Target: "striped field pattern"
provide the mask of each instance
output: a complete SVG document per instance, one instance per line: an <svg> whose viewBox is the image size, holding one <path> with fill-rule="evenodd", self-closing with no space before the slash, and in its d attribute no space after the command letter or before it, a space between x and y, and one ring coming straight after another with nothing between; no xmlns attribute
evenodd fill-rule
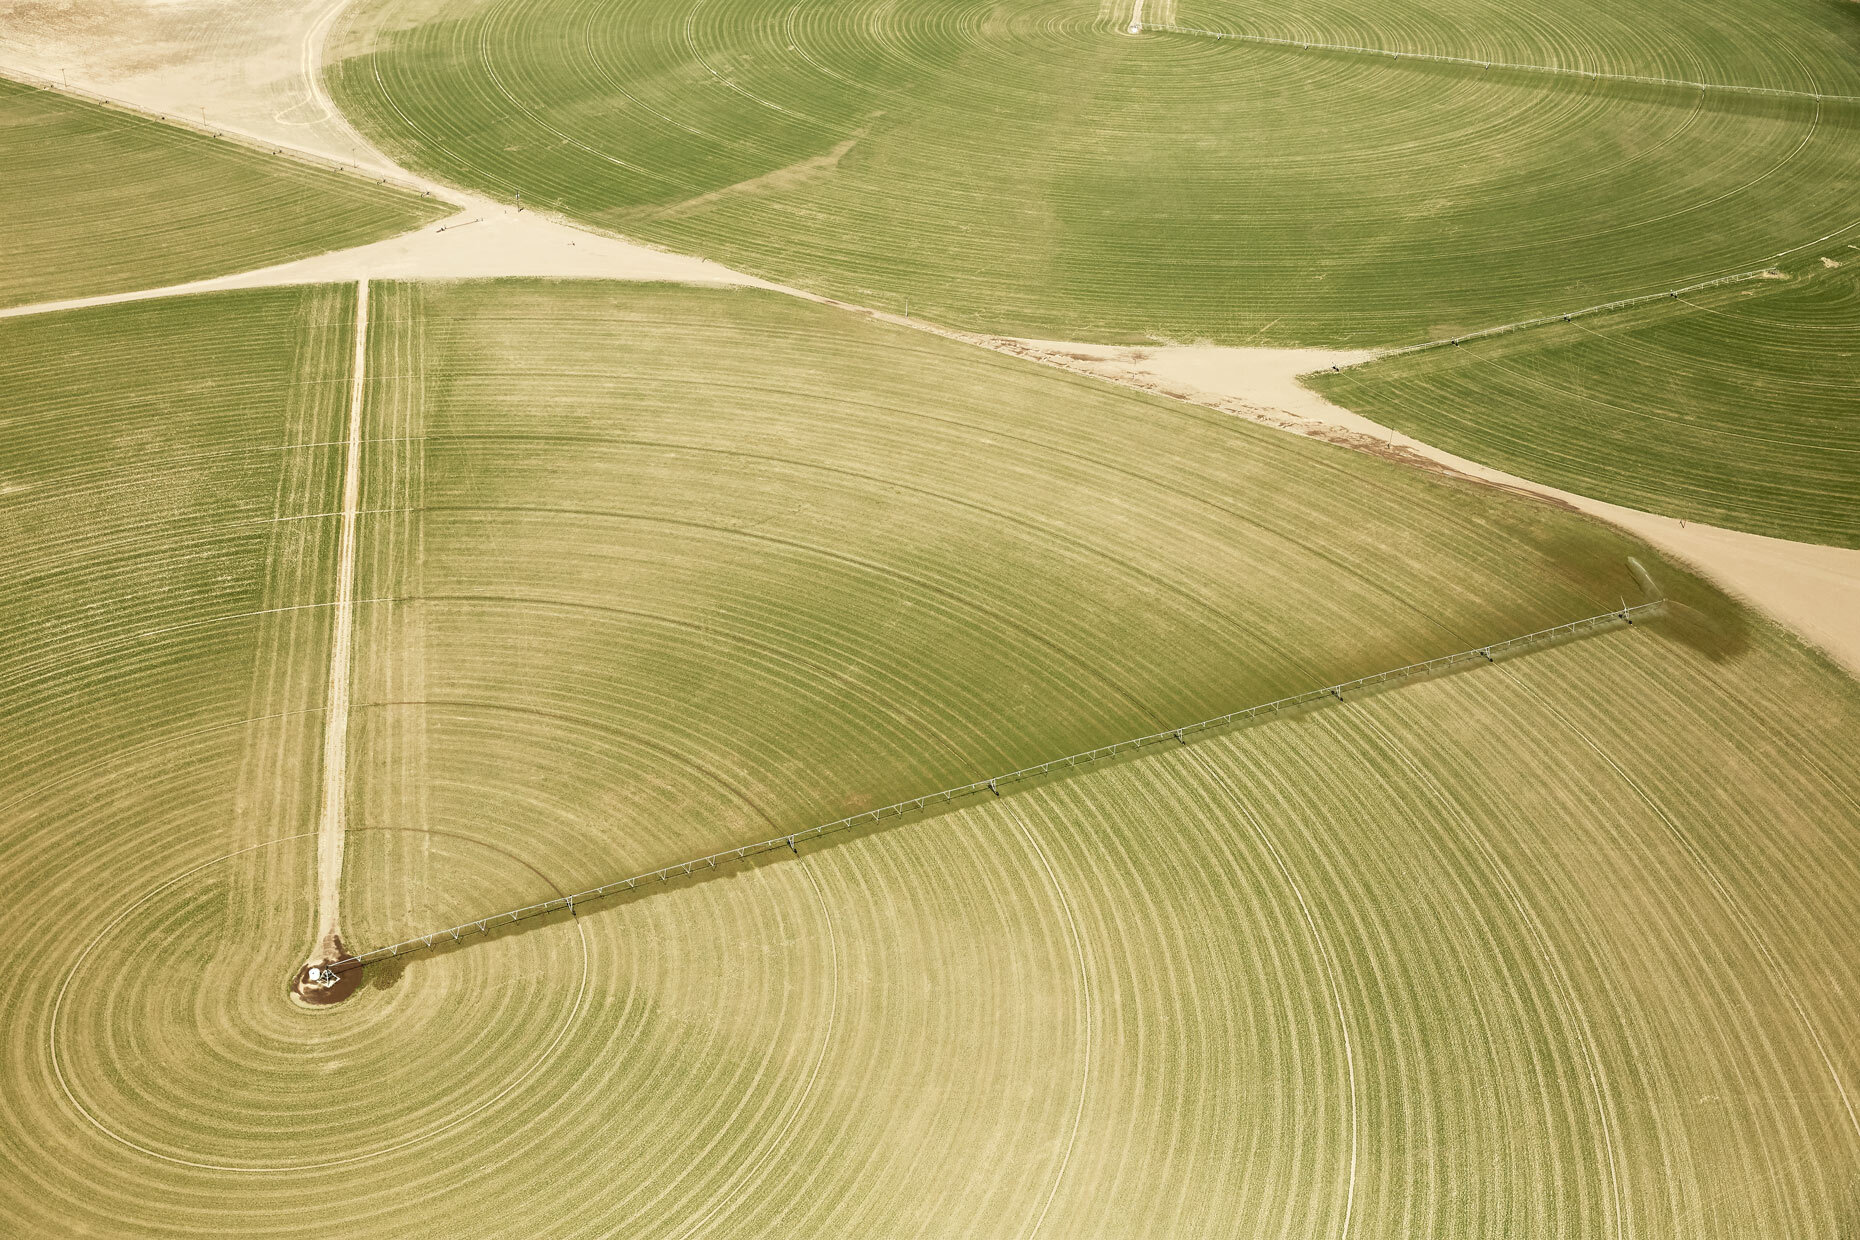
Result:
<svg viewBox="0 0 1860 1240"><path fill-rule="evenodd" d="M338 287L199 297L0 323L10 440L0 451L0 538L31 553L3 570L0 876L19 943L0 993L0 1213L19 1234L322 1236L1839 1236L1855 1217L1860 781L1849 758L1860 689L1640 547L1574 515L815 306L759 293L507 282L372 287L344 928L358 946L736 838L1126 732L1600 610L1634 587L1622 561L1640 555L1674 596L1673 618L1216 736L1046 784L372 970L349 1002L312 1012L285 997L314 928L316 771L354 291Z"/></svg>
<svg viewBox="0 0 1860 1240"><path fill-rule="evenodd" d="M266 154L134 114L0 78L0 286L0 307L157 287L251 269L378 240L419 226L445 213L445 208L391 188Z"/></svg>
<svg viewBox="0 0 1860 1240"><path fill-rule="evenodd" d="M773 4L765 0L471 0L437 9L423 0L357 0L331 44L327 78L347 114L398 160L424 173L850 301L959 327L1050 339L1372 346L1402 345L1751 270L1796 246L1855 225L1860 103L1739 95L1225 41L1153 29L1128 37L1129 4L971 0ZM1622 73L1662 72L1728 83L1860 94L1860 18L1847 5L1709 0L1677 20L1651 1L1529 9L1463 0L1446 6L1334 4L1305 19L1156 2L1145 21L1312 37Z"/></svg>
<svg viewBox="0 0 1860 1240"><path fill-rule="evenodd" d="M1293 715L1370 693L1388 690L1404 682L1441 676L1616 628L1660 619L1670 610L1666 599L1658 598L1536 632L1263 703L1140 737L1127 739L848 816L763 841L750 842L640 874L412 936L399 942L359 949L330 961L331 971L344 974L413 953L458 944L466 937L491 933L523 921L559 912L578 914L599 900L635 895L648 885L698 877L700 873L785 849L799 856L801 843L813 844L843 831L881 827L904 816L937 813L960 802L1001 794L1017 785L1070 775L1097 765L1128 759L1153 746L1184 745L1207 734Z"/></svg>
<svg viewBox="0 0 1860 1240"><path fill-rule="evenodd" d="M1553 6L1494 0L1398 0L1370 3L1360 0L1178 0L1175 10L1180 24L1239 34L1560 69L1836 95L1860 93L1860 21L1836 5L1805 5L1786 0L1749 0L1688 6L1682 17L1656 0L1564 0ZM1147 20L1162 20L1155 8L1146 8Z"/></svg>
<svg viewBox="0 0 1860 1240"><path fill-rule="evenodd" d="M380 448L367 471L356 598L397 600L358 612L358 747L427 763L426 775L380 782L425 793L433 821L496 821L511 837L575 860L550 872L575 890L992 774L1598 612L1640 592L1625 562L1635 545L1592 524L1233 426L1231 418L1123 393L775 294L494 281L450 286L377 286L370 369ZM422 930L556 893L533 886L503 905L462 904L388 929ZM379 811L378 826L400 820L412 807Z"/></svg>
<svg viewBox="0 0 1860 1240"><path fill-rule="evenodd" d="M1311 385L1337 402L1436 446L1566 490L1645 510L1800 541L1860 547L1860 280L1860 251L1845 243L1788 270L1785 279L1759 280L1604 315L1382 361L1343 372L1312 377Z"/></svg>

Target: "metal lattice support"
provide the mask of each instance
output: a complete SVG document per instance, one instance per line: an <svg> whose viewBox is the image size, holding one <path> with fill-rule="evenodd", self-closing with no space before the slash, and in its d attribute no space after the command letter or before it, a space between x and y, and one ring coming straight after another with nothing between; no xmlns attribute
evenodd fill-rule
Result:
<svg viewBox="0 0 1860 1240"><path fill-rule="evenodd" d="M986 793L1000 796L1000 786L1103 761L1172 739L1186 746L1188 736L1267 717L1324 700L1346 701L1344 694L1445 671L1466 663L1488 663L1526 648L1618 625L1632 625L1636 617L1656 614L1666 603L1657 599L1446 656L1404 666L1235 711L1203 721L1123 741L825 823L799 831L705 856L553 899L496 914L340 959L326 967L343 971L384 960L557 911L574 913L577 905L693 874L696 870L786 848L798 853L798 842Z"/></svg>

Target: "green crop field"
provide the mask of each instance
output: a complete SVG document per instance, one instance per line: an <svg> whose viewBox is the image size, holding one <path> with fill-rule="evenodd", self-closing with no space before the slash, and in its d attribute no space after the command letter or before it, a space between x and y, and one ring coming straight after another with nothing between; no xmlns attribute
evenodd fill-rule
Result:
<svg viewBox="0 0 1860 1240"><path fill-rule="evenodd" d="M1164 404L776 294L579 283L377 287L370 373L381 375L377 452L364 487L357 597L418 600L369 608L359 651L425 650L425 671L376 664L356 682L365 752L412 752L399 730L414 726L451 763L404 782L451 803L433 812L499 819L584 886L1075 751L1608 609L1639 590L1624 562L1633 544L1596 525L1253 431L1206 410ZM522 786L480 787L483 771L534 769ZM446 925L473 910L432 912Z"/></svg>
<svg viewBox="0 0 1860 1240"><path fill-rule="evenodd" d="M743 0L587 5L567 0L360 0L332 43L327 78L347 114L394 156L425 173L851 301L968 328L1060 339L1370 346L1402 344L1758 268L1780 252L1854 225L1860 103L1741 95L1252 45L1172 32L1125 36L1129 5L959 0L883 5L857 0L798 7ZM1369 40L1414 50L1526 57L1597 71L1690 73L1738 84L1860 95L1860 10L1844 4L1694 4L1681 22L1651 3L1488 19L1500 5L1459 3L1429 17L1410 7L1332 6L1308 19L1154 3L1146 13L1187 25Z"/></svg>
<svg viewBox="0 0 1860 1240"><path fill-rule="evenodd" d="M1860 547L1860 283L1860 253L1844 244L1830 251L1831 269L1818 257L1789 268L1786 279L1751 281L1603 315L1402 356L1309 381L1329 398L1436 446L1560 488L1640 509L1800 541Z"/></svg>
<svg viewBox="0 0 1860 1240"><path fill-rule="evenodd" d="M438 218L446 209L407 193L264 153L137 115L0 79L0 307L157 287L236 272L379 240Z"/></svg>
<svg viewBox="0 0 1860 1240"><path fill-rule="evenodd" d="M1373 4L1358 0L1247 0L1176 0L1175 24L1233 34L1283 38L1342 46L1566 68L1573 70L1829 94L1860 94L1860 20L1841 4L1801 3L1796 0L1709 0L1678 12L1656 0L1565 0L1553 6L1494 0L1399 0Z"/></svg>
<svg viewBox="0 0 1860 1240"><path fill-rule="evenodd" d="M312 938L318 757L355 293L327 288L192 298L0 322L0 537L16 554L1 574L0 890L31 939L0 990L0 1216L20 1235L1430 1235L1839 1237L1855 1220L1852 1010L1860 783L1848 758L1860 687L1647 549L1573 514L772 294L498 281L370 290L344 930L361 947L1011 765L1613 607L1639 555L1677 600L1669 618L1166 750L381 967L341 1006L305 1010L284 993Z"/></svg>

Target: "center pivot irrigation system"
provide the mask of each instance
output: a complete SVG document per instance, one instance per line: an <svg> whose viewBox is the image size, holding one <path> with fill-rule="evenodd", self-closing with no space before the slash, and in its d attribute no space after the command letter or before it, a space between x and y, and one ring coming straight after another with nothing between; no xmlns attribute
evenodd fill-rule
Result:
<svg viewBox="0 0 1860 1240"><path fill-rule="evenodd" d="M1001 786L1098 763L1149 746L1173 741L1186 745L1188 736L1263 718L1329 699L1341 702L1348 695L1401 680L1443 672L1466 663L1489 663L1525 649L1620 625L1632 625L1637 617L1651 617L1665 607L1665 599L1656 599L1498 642L1260 704L1187 725L1112 744L814 826L798 832L708 855L550 900L500 913L329 962L324 969L340 972L482 934L499 927L562 910L574 914L578 906L612 896L786 848L798 854L798 843L864 824L872 824L987 793L999 797Z"/></svg>

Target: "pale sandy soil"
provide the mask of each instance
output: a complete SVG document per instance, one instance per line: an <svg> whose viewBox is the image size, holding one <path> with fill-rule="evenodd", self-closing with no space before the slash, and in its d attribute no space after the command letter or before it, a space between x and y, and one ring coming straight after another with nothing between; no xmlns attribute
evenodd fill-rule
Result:
<svg viewBox="0 0 1860 1240"><path fill-rule="evenodd" d="M272 286L373 280L535 277L674 281L699 284L777 287L706 260L674 254L587 232L500 204L480 202L461 213L417 231L371 244L261 269L167 287L0 309L0 318L191 293Z"/></svg>
<svg viewBox="0 0 1860 1240"><path fill-rule="evenodd" d="M1352 366L1376 356L1372 351L1352 350L1237 348L1209 346L1117 346L1038 340L1013 339L1001 342L997 347L1148 390L1208 404L1211 397L1240 402L1255 414L1274 415L1275 424L1292 424L1309 419L1324 419L1342 411L1298 382L1298 376L1333 366Z"/></svg>
<svg viewBox="0 0 1860 1240"><path fill-rule="evenodd" d="M333 0L0 0L0 68L87 90L136 106L339 160L391 170L322 96L315 69L321 60L322 37L341 4Z"/></svg>
<svg viewBox="0 0 1860 1240"><path fill-rule="evenodd" d="M369 283L361 280L358 285L338 559L337 582L326 707L324 713L323 780L318 836L318 914L317 945L309 963L316 966L340 958L339 902L346 827L346 766L353 636L355 557L360 490L363 417L366 377Z"/></svg>
<svg viewBox="0 0 1860 1240"><path fill-rule="evenodd" d="M1493 469L1414 440L1332 403L1298 382L1299 375L1366 360L1368 353L1182 346L1124 347L1027 340L1003 340L995 346L1053 364L1217 408L1298 433L1453 472L1559 502L1627 529L1676 559L1684 561L1821 648L1853 673L1860 676L1860 550L1791 542L1651 514L1563 491Z"/></svg>
<svg viewBox="0 0 1860 1240"><path fill-rule="evenodd" d="M0 310L3 316L194 291L351 280L525 276L669 280L778 287L709 262L597 235L408 174L376 151L341 117L322 88L319 75L324 39L346 0L0 0L0 69L62 81L147 110L190 119L257 141L350 163L461 206L460 215L399 238L261 270L166 289ZM1620 524L1694 566L1812 640L1860 675L1860 552L1786 542L1652 516L1512 477L1401 436L1322 399L1297 382L1298 374L1363 360L1365 353L1174 346L1127 348L942 333L1239 414L1257 421L1544 496ZM1172 21L1173 0L1146 0L1153 21Z"/></svg>
<svg viewBox="0 0 1860 1240"><path fill-rule="evenodd" d="M468 193L400 169L349 125L323 87L320 74L325 39L345 0L0 0L0 72L28 76L245 140L257 146L344 164L461 207L461 215L403 237L222 280L145 292L141 296L263 285L380 279L539 276L679 281L716 284L762 284L720 265L601 235ZM87 301L20 308L13 312L96 303Z"/></svg>

